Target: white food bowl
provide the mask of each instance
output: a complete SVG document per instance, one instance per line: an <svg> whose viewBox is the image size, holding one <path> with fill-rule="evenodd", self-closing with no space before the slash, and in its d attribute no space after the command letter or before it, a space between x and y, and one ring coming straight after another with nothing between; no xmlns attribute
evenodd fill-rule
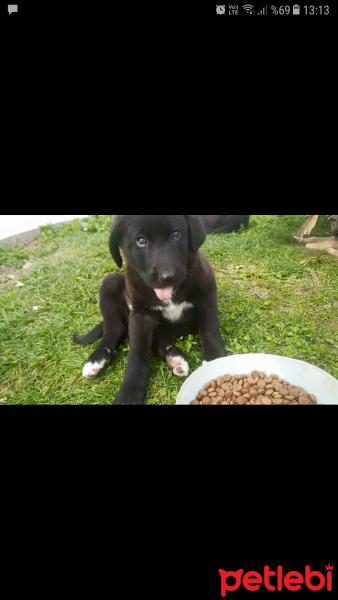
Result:
<svg viewBox="0 0 338 600"><path fill-rule="evenodd" d="M194 372L186 381L181 389L176 402L177 405L189 405L206 383L225 375L248 374L255 370L262 371L267 375L276 374L287 381L292 385L303 387L307 392L316 396L318 404L333 405L338 405L338 381L323 370L306 362L285 357L263 354L244 354L221 358L206 364Z"/></svg>

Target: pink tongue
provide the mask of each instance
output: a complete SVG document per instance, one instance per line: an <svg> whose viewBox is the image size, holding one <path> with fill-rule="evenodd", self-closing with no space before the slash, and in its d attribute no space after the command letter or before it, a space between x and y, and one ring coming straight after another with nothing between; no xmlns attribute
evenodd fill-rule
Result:
<svg viewBox="0 0 338 600"><path fill-rule="evenodd" d="M170 300L172 297L174 288L173 287L170 287L166 288L156 289L154 290L159 300L164 301Z"/></svg>

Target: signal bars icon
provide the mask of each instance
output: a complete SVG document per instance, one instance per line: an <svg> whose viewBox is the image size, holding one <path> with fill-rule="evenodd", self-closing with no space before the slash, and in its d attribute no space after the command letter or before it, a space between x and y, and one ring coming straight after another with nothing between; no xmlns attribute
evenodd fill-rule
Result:
<svg viewBox="0 0 338 600"><path fill-rule="evenodd" d="M268 6L265 6L261 11L257 12L257 15L263 15L268 14Z"/></svg>

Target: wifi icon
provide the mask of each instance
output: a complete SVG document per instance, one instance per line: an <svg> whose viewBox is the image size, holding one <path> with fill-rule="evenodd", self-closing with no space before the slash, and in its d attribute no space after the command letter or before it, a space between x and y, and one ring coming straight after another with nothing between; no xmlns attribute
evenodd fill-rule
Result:
<svg viewBox="0 0 338 600"><path fill-rule="evenodd" d="M246 4L241 7L249 14L253 14L253 12L254 6L249 4Z"/></svg>

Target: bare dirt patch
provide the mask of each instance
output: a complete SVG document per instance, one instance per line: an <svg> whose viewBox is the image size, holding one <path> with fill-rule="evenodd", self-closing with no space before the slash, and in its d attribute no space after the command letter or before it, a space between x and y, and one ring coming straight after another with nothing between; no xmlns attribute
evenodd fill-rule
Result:
<svg viewBox="0 0 338 600"><path fill-rule="evenodd" d="M12 267L0 267L0 288L11 283L13 283L13 281L19 281L20 277L22 273L22 269L16 269Z"/></svg>

